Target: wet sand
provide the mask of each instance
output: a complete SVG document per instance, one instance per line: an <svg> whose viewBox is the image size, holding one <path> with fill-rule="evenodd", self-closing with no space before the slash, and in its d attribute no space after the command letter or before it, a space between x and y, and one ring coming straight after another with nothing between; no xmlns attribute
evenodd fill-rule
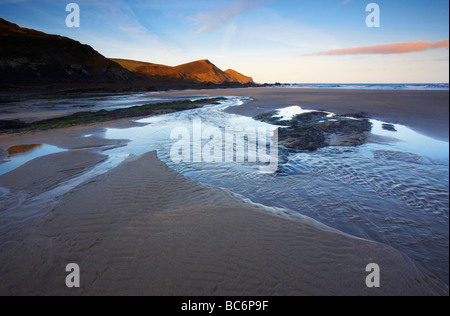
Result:
<svg viewBox="0 0 450 316"><path fill-rule="evenodd" d="M298 105L306 109L319 110L324 110L338 114L344 114L364 112L379 120L397 124L402 124L426 135L441 140L449 141L449 91L410 91L360 90L318 89L283 88L252 88L248 89L196 90L167 92L160 96L203 95L248 96L255 100L241 107L230 108L228 112L249 116L253 116L286 106Z"/></svg>
<svg viewBox="0 0 450 316"><path fill-rule="evenodd" d="M0 178L0 247L0 295L448 295L448 287L417 267L410 259L391 247L342 234L303 218L289 219L275 215L279 211L254 204L226 191L197 183L172 171L152 153L130 159L105 174L97 176L64 194L44 195L57 186L91 170L106 159L103 150L123 145L125 141L114 141L80 135L98 132L103 126L128 127L134 123L124 120L115 122L51 131L0 136L0 156L6 157L8 147L23 144L50 144L71 150L35 159ZM248 95L252 90L256 101L235 110L247 115L274 108L301 103L296 101L303 92L284 97L285 89L263 101L270 89L213 91L209 93ZM66 265L73 262L80 264L82 289L65 288ZM365 267L372 262L381 265L381 289L367 289ZM427 118L429 133L444 136L443 131L429 122L448 126L448 117L438 117L435 113ZM358 107L355 96L354 107L339 107L337 100L324 107L316 99L318 108L348 112L367 111ZM435 108L443 112L449 110L439 102L448 97L448 93L437 93ZM419 113L406 115L410 124L421 122ZM321 92L330 96L339 91ZM372 108L372 113L382 113L378 108ZM396 110L387 113L394 119Z"/></svg>
<svg viewBox="0 0 450 316"><path fill-rule="evenodd" d="M84 184L38 210L34 203L15 205L13 214L4 203L0 212L4 234L0 237L1 295L37 294L42 295L434 295L445 294L447 290L422 273L413 262L391 247L351 237L301 220L290 220L270 214L273 210L244 201L239 197L223 190L199 184L175 173L157 159L155 152L128 160L115 169ZM95 163L102 157L86 153L68 152L41 158L19 168L10 177L17 179L19 175L36 168L56 174L62 172L47 165L56 159L63 159L70 170L82 159ZM48 189L41 186L30 188L29 184L34 179L14 181L3 175L0 182L11 190L35 196ZM72 290L65 287L65 266L73 261L81 266L82 288ZM374 261L382 268L382 287L378 289L367 289L365 266ZM4 222L6 218L24 216L23 220L9 225Z"/></svg>

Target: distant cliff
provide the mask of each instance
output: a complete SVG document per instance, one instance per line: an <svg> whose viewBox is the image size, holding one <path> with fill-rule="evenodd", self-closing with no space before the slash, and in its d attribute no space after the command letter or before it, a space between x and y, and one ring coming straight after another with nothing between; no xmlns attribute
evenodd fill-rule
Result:
<svg viewBox="0 0 450 316"><path fill-rule="evenodd" d="M251 77L246 76L232 69L229 69L225 71L225 72L231 81L238 82L242 84L254 83L253 78Z"/></svg>
<svg viewBox="0 0 450 316"><path fill-rule="evenodd" d="M253 78L245 76L231 69L224 72L208 60L202 60L189 63L173 67L150 63L129 60L117 59L111 59L123 67L147 79L153 79L157 78L162 79L176 79L204 83L222 84L231 83L235 83L244 84L253 83Z"/></svg>

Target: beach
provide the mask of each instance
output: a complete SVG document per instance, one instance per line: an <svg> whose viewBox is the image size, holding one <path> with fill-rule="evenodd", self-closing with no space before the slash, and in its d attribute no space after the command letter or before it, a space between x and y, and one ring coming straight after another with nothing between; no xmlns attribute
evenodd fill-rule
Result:
<svg viewBox="0 0 450 316"><path fill-rule="evenodd" d="M248 96L254 100L250 103L243 107L228 109L233 113L249 116L253 116L287 106L297 105L306 109L317 110L324 110L340 114L358 113L364 112L377 119L394 123L402 124L435 138L449 141L449 122L447 118L449 114L449 91L411 91L379 90L350 90L328 89L286 88L252 88L247 89L189 90L164 93L165 96L190 95L225 95Z"/></svg>
<svg viewBox="0 0 450 316"><path fill-rule="evenodd" d="M13 146L31 144L46 144L59 147L62 151L31 160L12 171L0 176L0 272L1 278L0 295L284 295L448 295L448 286L402 252L389 245L341 232L306 216L281 216L283 209L252 202L248 198L225 189L191 179L171 169L155 151L132 154L117 166L104 172L98 172L108 160L108 151L125 147L129 140L102 137L105 129L124 130L145 124L125 119L55 130L0 135L0 158L7 159L7 149ZM253 88L241 89L175 91L158 94L162 98L193 96L243 96L251 98L251 102L227 108L227 113L250 117L284 107L296 105L313 110L324 110L339 114L366 113L372 118L395 124L401 124L432 138L448 142L448 91L389 91ZM70 289L65 286L66 265L73 262L81 267L82 288ZM369 289L366 284L366 265L377 262L382 272L382 287Z"/></svg>

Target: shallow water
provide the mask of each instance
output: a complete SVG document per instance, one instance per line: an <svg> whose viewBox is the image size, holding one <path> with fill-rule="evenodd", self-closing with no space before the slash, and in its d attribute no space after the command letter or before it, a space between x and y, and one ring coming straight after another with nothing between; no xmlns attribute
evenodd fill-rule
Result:
<svg viewBox="0 0 450 316"><path fill-rule="evenodd" d="M38 144L34 145L30 145L26 146L20 145L14 147L24 147L20 152L15 149L15 154L11 155L11 153L4 163L0 164L0 175L2 175L18 168L19 167L36 158L64 151L64 149L59 148L55 146L44 144L45 145Z"/></svg>
<svg viewBox="0 0 450 316"><path fill-rule="evenodd" d="M138 121L150 125L128 129L108 129L103 136L112 139L130 139L128 146L110 151L111 155L130 153L138 154L157 149L159 158L179 173L200 182L224 188L264 205L285 208L292 212L308 216L326 225L352 235L388 244L405 253L433 274L448 284L448 242L449 166L448 143L435 140L417 133L403 126L395 125L397 132L382 130L382 122L373 120L375 134L399 139L389 144L370 144L353 148L325 148L313 153L301 153L289 155L287 162L281 165L276 174L263 174L259 172L259 164L250 163L193 163L189 162L175 163L170 159L170 150L175 141L170 139L170 132L176 127L185 127L191 131L193 119L201 119L203 125L225 128L250 127L267 127L267 124L249 118L223 112L227 106L236 106L245 102L246 98L229 98L227 102L205 108L145 119ZM291 108L280 112L288 115L292 114Z"/></svg>
<svg viewBox="0 0 450 316"><path fill-rule="evenodd" d="M176 171L199 182L224 188L260 204L283 208L294 214L302 214L345 233L390 245L406 254L433 275L448 284L449 254L448 250L449 220L449 144L419 134L404 126L395 125L397 132L384 130L380 121L372 120L374 134L397 139L387 144L369 144L353 148L337 147L324 148L312 153L290 154L279 166L278 172L271 174L262 174L258 163L213 163L173 162L170 155L172 147L177 140L169 138L174 128L185 128L193 135L193 120L200 120L203 128L216 127L233 131L244 127L274 129L271 125L250 118L223 112L226 107L242 105L250 99L239 97L228 97L226 101L202 108L139 120L148 125L124 129L108 129L98 135L109 139L130 139L127 146L106 151L110 158L85 175L72 180L38 198L44 199L61 194L97 175L112 169L131 155L137 155L156 150L160 159ZM61 149L46 145L18 159L0 165L0 174L6 170L11 170L36 157L59 151ZM303 109L290 107L279 113L289 115Z"/></svg>
<svg viewBox="0 0 450 316"><path fill-rule="evenodd" d="M371 120L373 125L372 134L388 137L399 139L388 147L406 152L421 154L424 158L425 157L448 161L449 157L449 143L444 141L436 140L416 132L405 126L399 125L395 125L396 132L394 132L383 129L383 122L376 120Z"/></svg>

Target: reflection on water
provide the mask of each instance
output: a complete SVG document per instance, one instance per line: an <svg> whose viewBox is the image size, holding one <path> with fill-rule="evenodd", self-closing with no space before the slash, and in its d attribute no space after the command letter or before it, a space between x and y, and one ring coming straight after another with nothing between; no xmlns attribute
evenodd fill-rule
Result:
<svg viewBox="0 0 450 316"><path fill-rule="evenodd" d="M8 148L8 152L9 156L4 163L0 164L0 175L7 173L17 168L34 159L47 155L64 151L64 149L59 148L55 146L47 145L19 145Z"/></svg>
<svg viewBox="0 0 450 316"><path fill-rule="evenodd" d="M32 144L28 145L18 145L10 147L7 151L8 153L8 158L10 158L19 155L28 153L34 150L43 146L42 144Z"/></svg>
<svg viewBox="0 0 450 316"><path fill-rule="evenodd" d="M431 158L443 160L449 160L449 144L448 142L436 140L418 133L405 126L399 125L394 125L395 131L386 130L383 126L384 122L376 120L371 120L373 125L372 132L373 134L397 139L399 141L390 145L389 147L396 150L415 153Z"/></svg>
<svg viewBox="0 0 450 316"><path fill-rule="evenodd" d="M277 110L277 115L273 116L278 118L282 121L287 121L291 120L297 115L303 114L305 113L314 112L311 110L305 110L303 109L299 106L291 106L289 107L288 107Z"/></svg>

